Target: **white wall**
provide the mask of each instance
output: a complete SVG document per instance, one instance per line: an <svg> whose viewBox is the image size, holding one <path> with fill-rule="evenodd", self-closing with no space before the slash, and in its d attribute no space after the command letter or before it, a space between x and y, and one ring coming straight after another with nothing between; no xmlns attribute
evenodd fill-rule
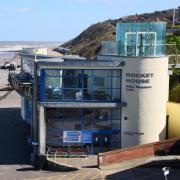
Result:
<svg viewBox="0 0 180 180"><path fill-rule="evenodd" d="M122 109L122 142L121 147L127 147L139 144L143 144L161 140L165 138L166 112L166 105L168 90L168 60L167 56L162 58L124 58L126 64L123 72L122 81L122 101L127 102L127 107ZM125 80L144 80L146 83L133 83ZM140 76L147 76L145 77L138 77ZM124 118L127 117L127 120ZM132 76L136 75L136 77ZM133 77L126 77L131 76Z"/></svg>

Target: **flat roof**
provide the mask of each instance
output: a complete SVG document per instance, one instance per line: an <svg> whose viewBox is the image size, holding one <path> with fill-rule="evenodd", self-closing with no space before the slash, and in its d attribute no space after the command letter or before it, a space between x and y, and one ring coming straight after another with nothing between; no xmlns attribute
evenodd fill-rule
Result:
<svg viewBox="0 0 180 180"><path fill-rule="evenodd" d="M42 59L37 61L38 66L49 67L53 67L51 66L58 67L56 66L66 67L70 66L73 67L71 66L78 67L116 67L123 66L124 64L124 62L120 61L111 61L95 60L89 60L73 59L48 59L46 60Z"/></svg>

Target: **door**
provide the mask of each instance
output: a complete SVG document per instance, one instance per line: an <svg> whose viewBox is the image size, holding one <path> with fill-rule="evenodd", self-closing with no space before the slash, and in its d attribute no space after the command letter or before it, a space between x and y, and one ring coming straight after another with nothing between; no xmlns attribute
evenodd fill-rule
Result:
<svg viewBox="0 0 180 180"><path fill-rule="evenodd" d="M111 140L110 136L112 135L108 134L102 134L101 137L101 152L104 152L112 150L111 149L111 141L109 140Z"/></svg>
<svg viewBox="0 0 180 180"><path fill-rule="evenodd" d="M111 149L111 140L110 136L111 136L110 134L106 134L94 133L93 136L93 154L97 154L101 152L103 152L110 151Z"/></svg>
<svg viewBox="0 0 180 180"><path fill-rule="evenodd" d="M155 56L156 54L156 32L126 32L125 37L125 56Z"/></svg>
<svg viewBox="0 0 180 180"><path fill-rule="evenodd" d="M156 52L156 33L154 32L138 32L137 35L136 53L136 56L155 56Z"/></svg>

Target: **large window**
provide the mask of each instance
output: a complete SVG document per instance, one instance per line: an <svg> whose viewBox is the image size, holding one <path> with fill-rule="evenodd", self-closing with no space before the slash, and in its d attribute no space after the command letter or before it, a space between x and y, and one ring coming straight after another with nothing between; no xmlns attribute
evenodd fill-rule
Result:
<svg viewBox="0 0 180 180"><path fill-rule="evenodd" d="M120 145L120 140L121 118L121 109L119 108L111 109L101 108L95 109L81 108L83 109L77 108L67 109L65 108L63 109L47 108L46 113L46 123L47 121L46 132L47 144L56 145L63 145L63 131L76 131L87 130L92 132L93 134L98 132L99 134L107 133L111 134L113 136L112 141L112 146L115 147Z"/></svg>
<svg viewBox="0 0 180 180"><path fill-rule="evenodd" d="M121 95L121 70L41 70L41 100L44 101L106 101L120 101Z"/></svg>

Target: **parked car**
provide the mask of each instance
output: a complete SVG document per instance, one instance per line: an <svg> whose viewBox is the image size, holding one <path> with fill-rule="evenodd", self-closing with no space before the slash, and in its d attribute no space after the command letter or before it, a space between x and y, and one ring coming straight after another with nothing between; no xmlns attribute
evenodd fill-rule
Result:
<svg viewBox="0 0 180 180"><path fill-rule="evenodd" d="M9 62L5 62L3 66L2 65L0 69L7 69L12 70L16 70L16 66L14 62L10 63Z"/></svg>
<svg viewBox="0 0 180 180"><path fill-rule="evenodd" d="M10 70L16 70L16 68L14 64L9 64L11 65L7 68Z"/></svg>
<svg viewBox="0 0 180 180"><path fill-rule="evenodd" d="M6 70L7 69L10 67L10 63L9 62L5 62L4 66Z"/></svg>

